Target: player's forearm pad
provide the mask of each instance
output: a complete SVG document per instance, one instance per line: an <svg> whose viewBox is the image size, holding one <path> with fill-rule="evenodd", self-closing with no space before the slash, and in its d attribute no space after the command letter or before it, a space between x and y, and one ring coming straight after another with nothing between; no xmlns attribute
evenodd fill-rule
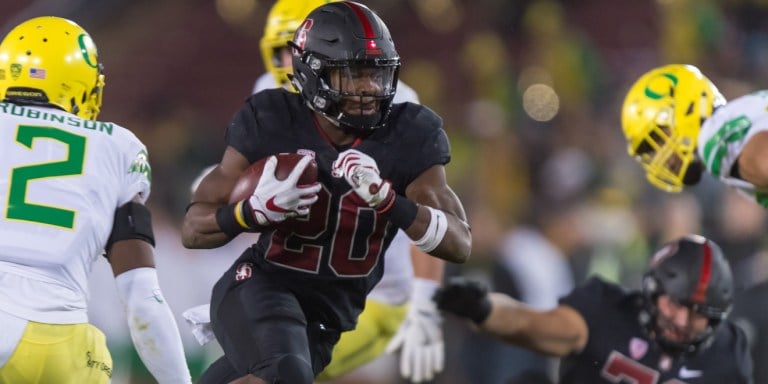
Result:
<svg viewBox="0 0 768 384"><path fill-rule="evenodd" d="M118 292L126 310L131 337L138 353L145 366L160 384L171 383L191 383L191 376L187 366L179 331L172 313L162 294L158 281L156 269L146 267L133 269L116 276Z"/></svg>

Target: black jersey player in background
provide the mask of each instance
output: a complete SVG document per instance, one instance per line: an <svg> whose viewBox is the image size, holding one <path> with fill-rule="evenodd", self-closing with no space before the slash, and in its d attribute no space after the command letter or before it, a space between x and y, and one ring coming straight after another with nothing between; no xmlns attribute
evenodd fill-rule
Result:
<svg viewBox="0 0 768 384"><path fill-rule="evenodd" d="M439 308L473 320L483 330L501 339L550 355L562 357L560 368L560 384L628 383L643 384L690 384L751 383L752 363L744 332L726 318L733 301L733 283L730 268L719 246L702 236L690 235L664 245L654 256L644 277L642 291L628 292L616 285L594 277L567 295L555 309L543 312L531 309L507 296L496 293L488 294L479 283L461 279L449 282L437 291L435 298Z"/></svg>
<svg viewBox="0 0 768 384"><path fill-rule="evenodd" d="M440 118L426 107L410 103L392 104L400 61L387 27L375 13L357 2L337 2L323 5L311 12L293 37L293 84L299 91L298 95L282 89L268 90L250 97L228 127L226 134L227 147L220 163L199 185L183 223L183 243L190 248L219 247L244 230L262 232L259 242L244 252L213 288L211 303L211 326L226 355L212 364L201 378L200 383L310 383L329 361L331 351L341 332L353 329L367 294L382 276L384 251L399 227L424 251L447 261L463 262L468 258L472 239L461 202L446 182L444 165L450 160L449 144ZM271 157L251 198L227 205L235 181L252 162L282 152L296 152L307 155L284 181L271 176L275 161ZM296 180L312 156L318 164L318 184L297 187Z"/></svg>

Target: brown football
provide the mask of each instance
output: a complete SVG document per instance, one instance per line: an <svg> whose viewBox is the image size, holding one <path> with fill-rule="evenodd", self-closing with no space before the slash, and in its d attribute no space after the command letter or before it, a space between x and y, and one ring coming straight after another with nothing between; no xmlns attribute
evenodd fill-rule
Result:
<svg viewBox="0 0 768 384"><path fill-rule="evenodd" d="M251 164L242 174L235 185L230 195L230 203L232 203L246 199L250 197L258 183L263 171L266 160L270 157L265 157ZM303 156L297 153L281 153L276 155L278 161L275 170L275 177L279 180L285 180ZM312 184L316 182L318 177L316 160L312 159L309 163L300 177L297 183L299 186Z"/></svg>

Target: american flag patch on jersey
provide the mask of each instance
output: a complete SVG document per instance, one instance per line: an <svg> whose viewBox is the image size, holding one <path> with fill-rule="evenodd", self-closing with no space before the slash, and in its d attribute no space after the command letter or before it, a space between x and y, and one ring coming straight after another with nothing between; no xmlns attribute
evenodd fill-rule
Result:
<svg viewBox="0 0 768 384"><path fill-rule="evenodd" d="M30 68L29 73L30 78L46 79L46 69Z"/></svg>

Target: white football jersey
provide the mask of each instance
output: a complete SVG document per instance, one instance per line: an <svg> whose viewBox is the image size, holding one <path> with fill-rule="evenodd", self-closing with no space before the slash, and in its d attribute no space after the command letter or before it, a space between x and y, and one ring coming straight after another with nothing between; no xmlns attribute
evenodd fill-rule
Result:
<svg viewBox="0 0 768 384"><path fill-rule="evenodd" d="M698 139L698 152L708 172L726 184L736 188L752 197L764 206L768 206L768 191L758 191L754 185L746 181L731 176L730 171L738 158L747 142L757 133L768 129L768 91L760 91L734 99L716 110L703 124Z"/></svg>
<svg viewBox="0 0 768 384"><path fill-rule="evenodd" d="M382 278L369 294L368 298L390 305L401 305L409 300L413 286L414 273L412 263L410 249L411 240L403 231L399 230L386 252L384 270ZM393 103L401 103L406 102L419 103L417 93L410 87L399 80ZM277 88L277 84L271 74L265 73L260 76L254 84L253 94L265 89Z"/></svg>
<svg viewBox="0 0 768 384"><path fill-rule="evenodd" d="M0 213L0 309L15 315L36 322L65 324L87 322L88 275L95 260L101 256L111 232L115 210L138 195L144 202L150 193L151 170L147 160L147 149L133 133L113 123L87 120L57 109L0 103Z"/></svg>

